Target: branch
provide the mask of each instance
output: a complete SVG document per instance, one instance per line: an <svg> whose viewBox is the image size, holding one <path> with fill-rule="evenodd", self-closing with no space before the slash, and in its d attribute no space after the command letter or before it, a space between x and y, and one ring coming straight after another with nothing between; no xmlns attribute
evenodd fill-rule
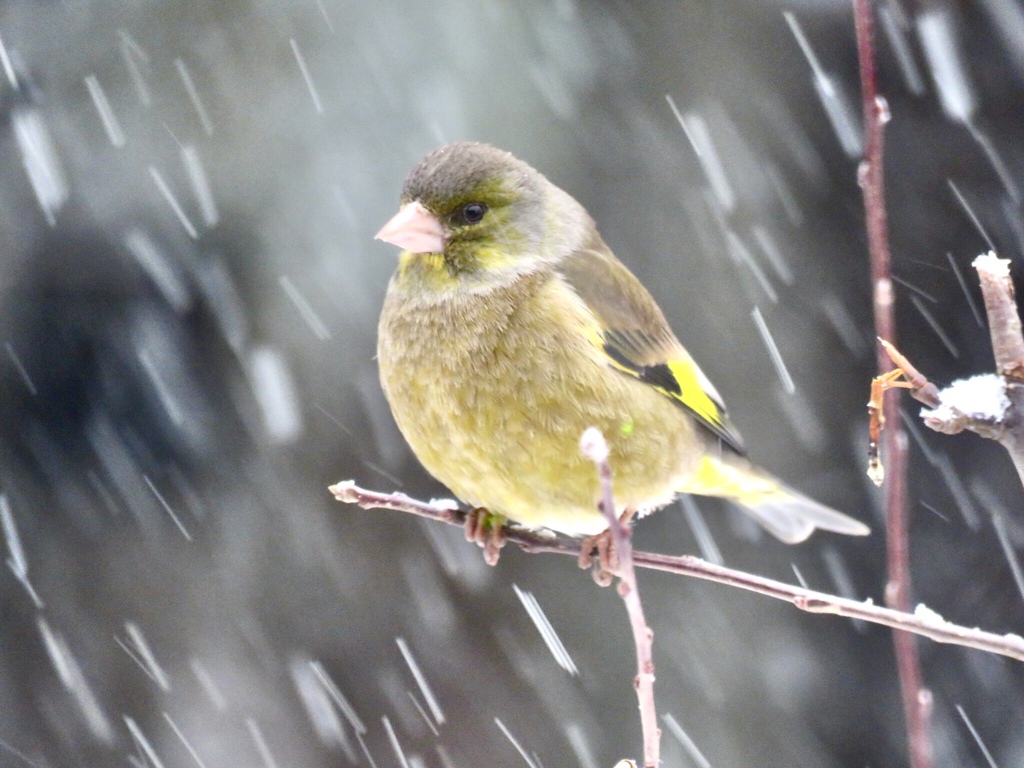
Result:
<svg viewBox="0 0 1024 768"><path fill-rule="evenodd" d="M978 273L988 318L997 373L1012 381L1024 382L1024 337L1009 271L1010 260L998 258L993 251L975 258L974 265Z"/></svg>
<svg viewBox="0 0 1024 768"><path fill-rule="evenodd" d="M640 712L644 746L644 768L659 768L660 739L654 695L653 633L646 623L635 573L630 528L617 517L612 492L612 472L608 458L609 450L603 435L593 426L584 432L581 441L581 453L597 465L603 497L599 506L609 525L609 530L614 543L617 565L615 569L620 579L618 590L625 604L629 618L636 648L638 671L635 682Z"/></svg>
<svg viewBox="0 0 1024 768"><path fill-rule="evenodd" d="M885 422L885 393L892 389L899 388L908 389L911 396L932 408L938 407L941 403L937 387L929 381L888 341L879 337L878 341L896 368L879 374L872 380L870 397L868 405L869 423L868 462L867 474L877 486L883 485L885 473L879 452L881 432Z"/></svg>
<svg viewBox="0 0 1024 768"><path fill-rule="evenodd" d="M942 402L937 387L922 374L889 342L878 339L895 366L901 371L906 380L906 387L911 395L913 397L931 408L935 408Z"/></svg>
<svg viewBox="0 0 1024 768"><path fill-rule="evenodd" d="M883 176L884 126L889 119L889 110L885 99L877 93L871 0L852 0L861 84L865 147L864 157L858 171L858 179L863 192L874 295L875 335L890 342L895 342L895 324ZM909 558L909 541L905 499L907 439L895 410L896 403L890 398L885 414L892 425L886 433L885 454L891 479L886 488L888 575L885 596L888 605L903 612L909 611L912 591ZM931 693L923 687L917 647L912 636L897 631L893 637L907 729L911 768L931 768L932 752L929 730ZM876 351L880 374L891 370L891 364L880 345Z"/></svg>
<svg viewBox="0 0 1024 768"><path fill-rule="evenodd" d="M1008 451L1024 485L1024 382L1024 336L1022 332L1020 317L1009 272L1009 260L999 259L991 252L977 258L973 264L978 272L988 318L997 373L1005 379L1005 394L1009 401L1009 407L1004 415L1003 424L1005 430L998 440Z"/></svg>
<svg viewBox="0 0 1024 768"><path fill-rule="evenodd" d="M940 392L891 344L883 345L905 381L892 377L882 388L909 387L911 395L931 408L922 412L923 422L931 429L947 434L970 431L998 442L1007 450L1024 485L1024 335L1009 273L1009 260L999 259L993 252L978 257L975 262L985 302L997 372L955 382Z"/></svg>
<svg viewBox="0 0 1024 768"><path fill-rule="evenodd" d="M948 622L926 607L920 605L912 614L864 602L853 601L709 563L693 556L670 556L644 552L632 552L634 565L711 581L743 589L788 602L797 608L811 613L828 614L866 621L926 637L934 641L976 649L1024 661L1024 638L1014 634L1000 635L978 629L971 629ZM366 509L385 509L403 512L460 527L464 526L467 513L459 509L450 501L425 503L400 493L386 494L360 488L352 481L344 481L328 488L337 500ZM552 553L579 557L582 541L559 538L549 533L514 528L507 530L507 540L529 553Z"/></svg>

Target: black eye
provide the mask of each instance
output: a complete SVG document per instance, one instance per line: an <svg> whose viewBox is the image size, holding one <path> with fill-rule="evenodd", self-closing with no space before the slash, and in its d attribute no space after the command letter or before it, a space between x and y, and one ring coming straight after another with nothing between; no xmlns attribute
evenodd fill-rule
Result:
<svg viewBox="0 0 1024 768"><path fill-rule="evenodd" d="M482 203L469 203L461 210L462 216L467 223L474 224L481 221L487 211L487 206Z"/></svg>

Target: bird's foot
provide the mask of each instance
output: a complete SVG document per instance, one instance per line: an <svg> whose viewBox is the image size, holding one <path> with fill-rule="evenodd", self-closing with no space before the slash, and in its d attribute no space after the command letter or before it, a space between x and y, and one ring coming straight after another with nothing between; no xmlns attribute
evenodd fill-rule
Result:
<svg viewBox="0 0 1024 768"><path fill-rule="evenodd" d="M493 566L498 563L501 549L505 546L506 538L504 525L505 521L504 517L490 512L485 507L478 507L468 511L464 525L466 540L476 543L484 549L484 559L487 564Z"/></svg>
<svg viewBox="0 0 1024 768"><path fill-rule="evenodd" d="M607 587L612 584L614 576L618 574L619 568L619 559L615 549L613 537L610 529L606 529L602 533L584 538L581 545L578 563L581 569L592 569L592 577L599 586ZM620 517L621 524L627 527L635 514L635 510L627 509Z"/></svg>
<svg viewBox="0 0 1024 768"><path fill-rule="evenodd" d="M592 569L591 573L595 583L602 587L607 587L612 584L614 572L617 562L610 530L606 530L599 534L585 537L582 541L578 563L581 569Z"/></svg>

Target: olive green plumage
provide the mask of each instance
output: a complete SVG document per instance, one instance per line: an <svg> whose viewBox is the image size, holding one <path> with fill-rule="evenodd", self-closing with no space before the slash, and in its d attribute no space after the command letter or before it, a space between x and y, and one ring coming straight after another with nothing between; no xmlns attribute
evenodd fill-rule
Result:
<svg viewBox="0 0 1024 768"><path fill-rule="evenodd" d="M668 502L680 491L731 498L783 541L801 541L817 527L850 534L868 533L864 525L792 491L742 457L740 439L728 420L718 395L674 335L651 295L606 246L589 215L574 199L528 165L505 152L483 144L460 142L436 149L416 166L405 181L401 211L377 236L404 248L389 286L379 325L378 356L382 385L399 428L426 469L463 500L530 527L544 527L570 534L597 534L607 526L596 507L599 491L595 467L580 455L579 440L586 427L597 426L609 443L616 501L622 509L652 510Z"/></svg>

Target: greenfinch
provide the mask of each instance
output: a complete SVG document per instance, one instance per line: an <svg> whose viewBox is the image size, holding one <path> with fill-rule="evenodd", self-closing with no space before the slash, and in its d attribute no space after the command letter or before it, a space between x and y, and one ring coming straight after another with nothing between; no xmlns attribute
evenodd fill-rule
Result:
<svg viewBox="0 0 1024 768"><path fill-rule="evenodd" d="M579 441L587 427L597 427L609 445L617 512L643 514L669 503L678 492L720 497L734 502L783 542L801 542L817 528L855 536L869 533L867 526L792 490L748 460L716 390L678 340L651 295L609 249L583 206L529 165L506 152L482 143L458 142L439 147L417 164L405 180L399 211L375 236L402 249L397 270L391 278L379 323L378 356L381 384L399 429L424 467L464 502L533 529L544 528L571 535L596 536L608 527L598 507L600 488L594 464L580 454Z"/></svg>

